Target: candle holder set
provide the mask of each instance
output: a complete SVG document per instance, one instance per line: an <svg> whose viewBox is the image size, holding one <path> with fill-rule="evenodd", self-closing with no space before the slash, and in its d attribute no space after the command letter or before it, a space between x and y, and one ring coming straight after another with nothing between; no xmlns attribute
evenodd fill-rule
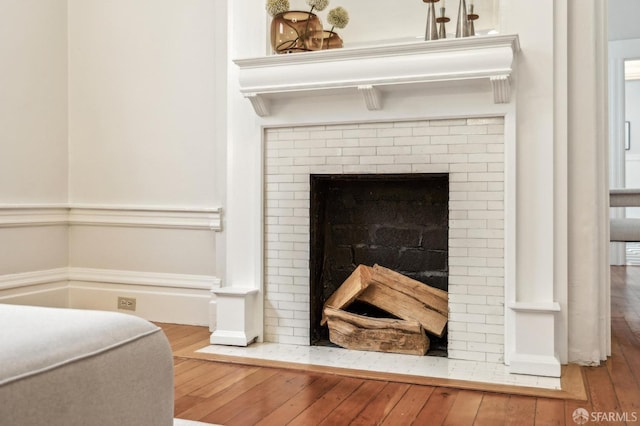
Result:
<svg viewBox="0 0 640 426"><path fill-rule="evenodd" d="M423 0L423 2L428 4L426 29L425 34L425 40L446 39L446 23L450 22L450 18L445 16L445 7L440 7L440 14L436 19L435 4L441 0ZM474 36L475 34L475 28L474 21L478 19L479 15L475 13L473 2L467 9L466 0L460 0L458 11L456 30L456 38Z"/></svg>

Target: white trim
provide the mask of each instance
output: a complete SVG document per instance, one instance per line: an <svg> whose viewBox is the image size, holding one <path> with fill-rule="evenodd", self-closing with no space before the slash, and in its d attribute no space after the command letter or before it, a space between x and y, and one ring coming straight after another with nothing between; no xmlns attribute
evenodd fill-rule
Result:
<svg viewBox="0 0 640 426"><path fill-rule="evenodd" d="M221 209L191 208L146 207L138 206L91 206L71 205L69 211L69 225L76 225L105 226L141 227L221 231Z"/></svg>
<svg viewBox="0 0 640 426"><path fill-rule="evenodd" d="M498 75L489 77L491 82L494 95L494 103L507 103L510 101L511 91L511 75Z"/></svg>
<svg viewBox="0 0 640 426"><path fill-rule="evenodd" d="M246 346L253 341L262 341L263 325L263 318L257 316L262 314L263 299L256 288L224 287L212 290L216 297L216 329L210 337L210 343L214 344Z"/></svg>
<svg viewBox="0 0 640 426"><path fill-rule="evenodd" d="M557 356L550 356L512 353L510 357L511 361L509 368L509 372L513 374L523 374L543 376L554 377L560 377L561 373L561 365Z"/></svg>
<svg viewBox="0 0 640 426"><path fill-rule="evenodd" d="M210 338L211 344L222 345L226 345L239 346L246 347L250 343L254 341L255 337L250 338L242 331L229 331L216 329L212 334Z"/></svg>
<svg viewBox="0 0 640 426"><path fill-rule="evenodd" d="M121 284L185 289L204 290L211 290L220 286L220 279L214 276L203 275L181 274L152 272L130 271L103 269L70 267L68 273L68 281L91 282Z"/></svg>
<svg viewBox="0 0 640 426"><path fill-rule="evenodd" d="M214 291L220 287L222 281L218 277L207 275L180 274L153 272L129 271L106 269L66 267L52 269L11 274L0 275L0 291L5 290L49 283L74 281L106 283L161 287L168 287L182 289L203 290Z"/></svg>
<svg viewBox="0 0 640 426"><path fill-rule="evenodd" d="M4 275L0 275L0 303L15 303L66 308L106 310L117 311L116 299L119 295L138 298L138 307L134 314L152 321L199 325L215 326L216 304L210 293L221 285L221 280L215 276L110 270L83 268L63 268Z"/></svg>
<svg viewBox="0 0 640 426"><path fill-rule="evenodd" d="M260 291L255 288L227 287L220 287L212 289L212 292L218 295L243 297L252 294L256 294Z"/></svg>
<svg viewBox="0 0 640 426"><path fill-rule="evenodd" d="M294 100L292 94L306 92L303 97L328 91L361 94L365 96L365 104L369 110L376 111L382 107L378 90L406 90L406 85L417 86L445 82L456 85L462 85L469 81L490 81L495 103L508 103L510 99L511 77L515 57L520 48L518 35L502 35L395 44L370 47L335 49L289 55L276 55L233 60L239 68L240 92L250 100L256 114L261 117L269 116L270 98L286 98L289 103Z"/></svg>
<svg viewBox="0 0 640 426"><path fill-rule="evenodd" d="M0 205L0 228L38 226L65 226L69 225L135 227L216 231L222 231L222 208L173 207L151 206L85 205L64 205L52 204L50 205Z"/></svg>
<svg viewBox="0 0 640 426"><path fill-rule="evenodd" d="M31 286L59 282L66 282L68 279L68 268L63 267L52 269L19 273L0 275L0 291L16 288L28 287Z"/></svg>
<svg viewBox="0 0 640 426"><path fill-rule="evenodd" d="M51 205L0 205L0 228L31 226L65 226L68 222L68 210L66 206L53 204Z"/></svg>
<svg viewBox="0 0 640 426"><path fill-rule="evenodd" d="M115 283L89 282L70 282L68 287L69 301L68 307L76 309L89 309L105 311L114 311L132 314L153 321L181 324L202 325L210 325L210 309L216 307L211 302L210 294L206 291L183 288L176 288L119 284ZM124 311L117 308L117 298L122 296L136 298L136 311Z"/></svg>
<svg viewBox="0 0 640 426"><path fill-rule="evenodd" d="M508 307L513 310L519 312L560 312L561 310L560 304L556 302L514 302L508 304Z"/></svg>

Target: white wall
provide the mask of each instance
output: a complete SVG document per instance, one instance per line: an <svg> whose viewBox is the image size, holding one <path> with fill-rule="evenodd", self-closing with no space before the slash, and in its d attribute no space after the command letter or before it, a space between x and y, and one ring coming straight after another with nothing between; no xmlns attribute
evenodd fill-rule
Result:
<svg viewBox="0 0 640 426"><path fill-rule="evenodd" d="M66 202L67 192L67 74L66 0L25 0L21 1L4 1L0 6L0 79L0 123L2 147L0 158L0 202L17 204L50 203Z"/></svg>
<svg viewBox="0 0 640 426"><path fill-rule="evenodd" d="M0 2L0 142L0 216L7 212L7 207L59 204L66 202L67 196L67 17L66 0L22 0ZM7 274L19 274L59 268L67 265L67 243L66 226L34 226L14 220L0 220L0 290L7 284L1 277Z"/></svg>
<svg viewBox="0 0 640 426"><path fill-rule="evenodd" d="M618 40L640 38L640 26L638 26L636 17L640 14L640 3L636 0L608 0L609 40L613 41Z"/></svg>
<svg viewBox="0 0 640 426"><path fill-rule="evenodd" d="M213 2L206 0L191 0L179 2L167 0L104 1L100 0L69 0L70 198L72 204L121 204L203 206L213 204L216 197L214 190L216 171L212 165L216 158L214 134L214 69L215 63Z"/></svg>
<svg viewBox="0 0 640 426"><path fill-rule="evenodd" d="M120 211L133 208L153 209L163 207L197 211L220 206L222 202L216 181L223 172L216 167L220 164L216 144L216 51L215 2L204 0L173 1L159 0L69 0L69 201L72 206L97 206ZM151 274L151 282L159 273L214 277L216 273L216 236L213 231L163 227L73 226L70 231L70 267L97 271L143 272ZM126 294L126 288L114 286L108 282L76 283L72 280L72 304L89 305L103 309L116 308L116 296ZM209 292L200 290L195 313L180 322L208 323ZM162 289L151 286L146 293L135 288L140 309L145 312L145 300L151 305ZM110 301L96 306L92 298L103 297ZM74 284L78 289L74 297Z"/></svg>
<svg viewBox="0 0 640 426"><path fill-rule="evenodd" d="M219 149L215 139L220 138L218 111L220 86L214 75L221 69L215 60L221 37L215 22L217 4L208 0L181 1L24 0L3 2L0 6L0 53L1 57L0 120L4 155L0 156L0 230L0 298L14 302L42 304L47 302L32 290L39 288L51 292L51 304L60 305L65 300L73 307L116 310L117 295L138 297L138 314L154 320L201 324L209 324L210 285L216 282L217 233L207 222L215 209L223 204L224 142ZM47 222L46 226L25 226L31 222Z"/></svg>

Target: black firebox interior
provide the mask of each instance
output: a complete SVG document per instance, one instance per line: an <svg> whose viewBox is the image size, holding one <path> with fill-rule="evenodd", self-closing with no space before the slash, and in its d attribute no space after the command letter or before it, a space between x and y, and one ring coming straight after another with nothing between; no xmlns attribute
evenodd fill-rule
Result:
<svg viewBox="0 0 640 426"><path fill-rule="evenodd" d="M354 270L360 264L371 266L378 264L394 270L419 281L444 290L448 290L448 213L449 183L447 174L377 174L373 175L311 175L311 220L310 275L311 287L310 338L312 346L329 344L328 327L320 325L323 304ZM363 315L393 318L389 314L364 303L355 302L346 310ZM431 345L430 355L446 355L446 334L441 339L430 335Z"/></svg>

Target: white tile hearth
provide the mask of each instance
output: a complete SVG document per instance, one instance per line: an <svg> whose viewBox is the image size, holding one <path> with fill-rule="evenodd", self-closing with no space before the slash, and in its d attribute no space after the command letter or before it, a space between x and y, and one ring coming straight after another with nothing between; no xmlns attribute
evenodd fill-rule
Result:
<svg viewBox="0 0 640 426"><path fill-rule="evenodd" d="M443 357L419 356L349 350L337 347L319 346L308 346L273 343L255 343L246 347L211 345L197 351L201 353L230 356L291 363L295 364L325 366L330 367L363 370L376 372L449 379L505 385L531 387L557 390L561 389L561 383L559 378L513 374L508 372L508 367L499 363L448 359Z"/></svg>

